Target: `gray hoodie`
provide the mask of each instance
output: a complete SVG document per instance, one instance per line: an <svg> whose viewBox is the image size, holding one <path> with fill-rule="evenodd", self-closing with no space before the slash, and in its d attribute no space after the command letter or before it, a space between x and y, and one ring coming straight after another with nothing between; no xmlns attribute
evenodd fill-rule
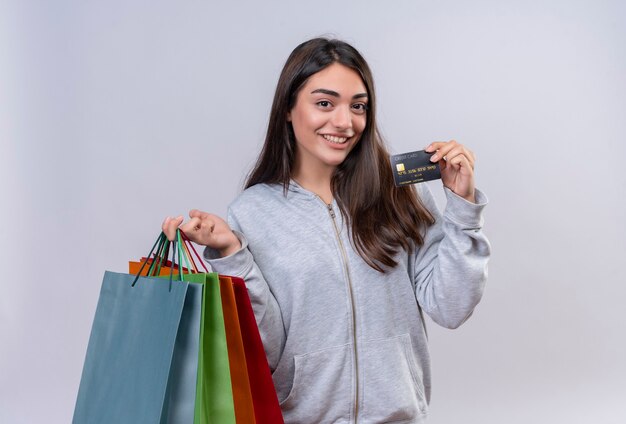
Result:
<svg viewBox="0 0 626 424"><path fill-rule="evenodd" d="M422 423L426 419L430 394L430 364L423 310L437 323L448 328L456 328L469 318L481 298L486 278L490 246L482 230L482 211L487 201L483 193L476 189L476 204L466 201L446 188L447 205L443 214L439 212L426 184L417 184L418 194L437 222L425 232L425 242L410 255L403 251L396 255L397 266L383 273L373 270L356 252L336 202L326 205L321 198L292 181L285 197L282 186L259 184L244 191L229 207L228 222L242 242L242 249L223 259L212 249L205 249L204 256L216 272L242 277L246 283L286 423Z"/></svg>

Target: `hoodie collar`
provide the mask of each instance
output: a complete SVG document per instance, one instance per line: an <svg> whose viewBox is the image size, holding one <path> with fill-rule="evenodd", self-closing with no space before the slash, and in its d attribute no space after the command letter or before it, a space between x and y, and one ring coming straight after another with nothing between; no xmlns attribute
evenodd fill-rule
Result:
<svg viewBox="0 0 626 424"><path fill-rule="evenodd" d="M291 178L289 182L287 197L299 198L299 199L319 201L319 202L326 203L318 195L311 191L301 186L298 182ZM282 185L276 185L280 190L284 190ZM333 199L332 204L335 205L336 203L335 199Z"/></svg>

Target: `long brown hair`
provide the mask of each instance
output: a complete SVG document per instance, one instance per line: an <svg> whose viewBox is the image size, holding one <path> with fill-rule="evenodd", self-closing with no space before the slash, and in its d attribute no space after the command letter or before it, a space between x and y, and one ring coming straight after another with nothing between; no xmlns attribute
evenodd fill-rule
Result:
<svg viewBox="0 0 626 424"><path fill-rule="evenodd" d="M336 62L355 70L361 77L367 89L368 103L366 114L366 125L359 140L347 157L335 170L331 182L331 188L345 221L349 223L353 244L360 255L372 268L385 273L385 267L394 267L398 264L393 258L400 248L410 252L415 245L423 245L422 229L434 223L433 217L422 204L413 187L395 187L389 156L376 125L376 102L372 74L365 60L354 47L338 39L314 38L301 44L295 48L285 63L278 82L274 98L264 145L256 164L249 176L245 188L261 183L272 183L281 184L287 192L295 160L296 142L292 125L287 119L288 112L295 106L298 93L310 76Z"/></svg>

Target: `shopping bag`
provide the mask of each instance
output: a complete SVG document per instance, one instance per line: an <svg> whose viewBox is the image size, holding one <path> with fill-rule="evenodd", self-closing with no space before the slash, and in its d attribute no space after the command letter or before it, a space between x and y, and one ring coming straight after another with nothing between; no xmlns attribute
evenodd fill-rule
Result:
<svg viewBox="0 0 626 424"><path fill-rule="evenodd" d="M154 271L149 275L148 273L150 270L150 266L153 262L153 259L148 259L143 257L138 261L129 261L129 274L136 275L140 273L141 276L168 276L170 275L172 267L169 261L161 266L157 275ZM189 273L190 271L183 267L182 270L183 273ZM175 272L178 272L178 266L173 266ZM147 266L143 265L147 262Z"/></svg>
<svg viewBox="0 0 626 424"><path fill-rule="evenodd" d="M265 354L244 281L239 278L219 275L219 280L226 335L235 418L237 423L266 423L271 424L283 422L281 412ZM146 257L137 262L129 262L129 271L136 274L146 261ZM160 271L161 276L168 276L170 272L170 266L163 266ZM184 274L183 279L197 278ZM147 271L147 266L141 273L145 275Z"/></svg>
<svg viewBox="0 0 626 424"><path fill-rule="evenodd" d="M143 423L192 422L195 408L192 395L191 401L184 401L195 388L203 294L202 286L182 282L140 277L106 271L104 276L88 346L73 419L73 423Z"/></svg>
<svg viewBox="0 0 626 424"><path fill-rule="evenodd" d="M256 423L279 424L284 422L262 342L244 281L240 278L227 276L219 276L223 313L227 338L231 380L236 419L237 423ZM181 237L188 243L190 260L186 265L193 269L197 268L191 257L191 250L202 263L202 260L182 231Z"/></svg>
<svg viewBox="0 0 626 424"><path fill-rule="evenodd" d="M188 307L186 300L180 324L171 366L162 416L161 424L172 423L193 423L195 415L197 382L198 354L200 347L204 286L204 276L193 274L185 274L181 277L183 282L189 285L188 291L194 291L194 302L193 309L196 313L192 315L185 313ZM174 281L169 284L180 284L180 281Z"/></svg>
<svg viewBox="0 0 626 424"><path fill-rule="evenodd" d="M227 350L228 366L230 373L230 382L235 422L255 424L255 414L246 359L232 280L228 277L218 276L219 284L219 297L221 301ZM140 261L129 261L129 273L145 275L149 272L147 265L152 265L153 259L141 258ZM182 279L189 282L205 283L206 274L183 274ZM206 415L216 420L216 414L220 415L221 420L233 419L231 416L224 417L224 412L207 410ZM159 275L163 277L169 276L171 272L171 264L167 263L158 270ZM222 397L228 394L229 390L222 385L222 387L213 387L213 392ZM220 401L210 400L211 396L207 394L207 402L206 409L211 410L210 402L219 405ZM230 401L227 397L225 410L230 412ZM211 365L217 366L221 362L211 361ZM220 380L212 380L211 384L215 386ZM198 400L198 405L204 400L201 395ZM202 411L202 406L198 406L198 414ZM197 420L202 420L204 416L198 415ZM158 268L153 267L152 272L156 273ZM216 317L210 318L208 314L205 319L217 319ZM206 372L201 366L199 373ZM205 389L199 386L199 392ZM214 355L221 355L218 350ZM205 284L211 284L211 276L209 282ZM213 309L212 312L220 312ZM186 268L182 267L184 273ZM225 362L223 357L221 363ZM221 340L218 334L216 337Z"/></svg>
<svg viewBox="0 0 626 424"><path fill-rule="evenodd" d="M213 423L236 424L235 408L230 371L229 355L225 324L225 317L222 305L219 278L218 273L209 273L205 266L205 272L200 274L191 254L191 250L201 259L189 241L179 229L174 244L173 255L178 254L178 265L173 259L172 264L168 264L163 255L167 255L168 248L161 242L155 257L147 274L166 274L169 267L170 280L174 269L184 271L178 275L184 281L203 285L200 324L200 341L197 353L197 380L195 394L194 423ZM189 274L183 273L187 269L191 269L195 273ZM141 262L150 263L149 258ZM137 272L141 275L141 269ZM185 269L183 262L187 265Z"/></svg>
<svg viewBox="0 0 626 424"><path fill-rule="evenodd" d="M219 282L228 351L233 398L235 409L235 415L237 423L255 423L255 416L249 377L240 324L232 281L230 277L219 276Z"/></svg>
<svg viewBox="0 0 626 424"><path fill-rule="evenodd" d="M200 319L200 345L196 353L197 381L193 398L195 405L193 422L198 423L254 423L254 417L251 421L244 419L237 419L233 392L229 356L230 356L226 333L226 320L232 321L232 314L224 312L219 277L216 273L199 273L195 264L183 239L178 236L178 243L174 250L178 255L178 263L173 265L157 254L154 259L143 258L138 262L129 261L129 270L140 275L151 274L158 274L162 278L171 278L172 273L182 269L182 275L175 276L186 282L203 285L202 304L202 311ZM185 273L188 269L192 269L194 273ZM183 261L187 263L187 267L181 266ZM241 366L245 367L245 361Z"/></svg>
<svg viewBox="0 0 626 424"><path fill-rule="evenodd" d="M214 273L190 274L197 278L204 278L204 287L202 303L202 311L200 343L198 363L198 376L196 392L195 423L217 423L232 424L236 423L228 354L218 275Z"/></svg>
<svg viewBox="0 0 626 424"><path fill-rule="evenodd" d="M179 232L172 254L178 253L178 263L166 259L170 246L162 233L158 241L157 254L152 258L152 250L148 256L137 262L128 262L131 274L157 276L162 278L139 278L140 284L157 283L162 286L166 282L170 291L180 285L186 286L187 290L167 378L159 384L152 384L152 388L165 387L159 419L160 423L267 423L282 423L283 420L255 319L243 280L233 277L219 276L214 273L199 273L191 255L192 250L204 266L200 257L183 233ZM105 422L112 419L116 422L155 422L152 417L129 415L126 421L120 419L121 414L104 416L103 421L82 420L75 414L75 422ZM118 398L112 398L111 405L120 404L123 411L123 404ZM126 275L128 280L134 277Z"/></svg>
<svg viewBox="0 0 626 424"><path fill-rule="evenodd" d="M246 361L252 396L255 416L257 424L278 424L284 422L266 356L244 280L236 277L230 277L233 285L239 321L245 353Z"/></svg>

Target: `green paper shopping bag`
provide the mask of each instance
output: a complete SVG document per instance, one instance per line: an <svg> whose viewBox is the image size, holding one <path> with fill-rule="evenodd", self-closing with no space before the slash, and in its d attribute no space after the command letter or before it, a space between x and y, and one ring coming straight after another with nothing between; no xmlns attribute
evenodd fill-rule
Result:
<svg viewBox="0 0 626 424"><path fill-rule="evenodd" d="M198 363L198 374L196 394L195 423L214 423L235 424L236 422L226 336L221 300L218 273L191 274L191 276L205 277L202 305L202 316L200 332L200 343Z"/></svg>

